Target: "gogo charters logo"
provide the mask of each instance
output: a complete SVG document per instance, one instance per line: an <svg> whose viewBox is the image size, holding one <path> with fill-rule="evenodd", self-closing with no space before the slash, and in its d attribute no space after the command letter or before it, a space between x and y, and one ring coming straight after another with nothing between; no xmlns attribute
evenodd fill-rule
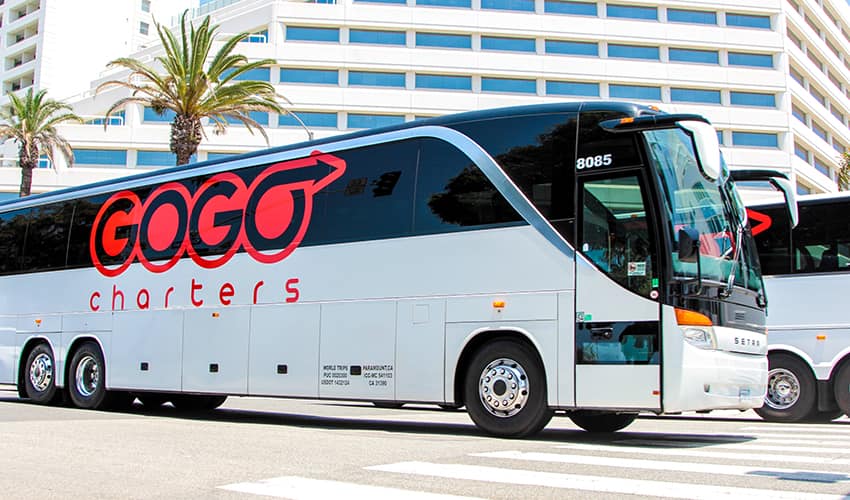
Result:
<svg viewBox="0 0 850 500"><path fill-rule="evenodd" d="M310 223L314 195L342 176L346 167L344 160L315 150L309 157L272 164L260 172L248 185L236 174L229 172L214 174L192 193L180 182L170 182L154 188L143 202L135 192L127 190L113 194L98 211L90 237L90 252L93 264L103 276L112 277L120 275L134 262L139 261L149 272L160 273L169 270L187 253L197 265L209 269L225 265L241 248L258 262L270 264L283 260L299 246Z"/></svg>

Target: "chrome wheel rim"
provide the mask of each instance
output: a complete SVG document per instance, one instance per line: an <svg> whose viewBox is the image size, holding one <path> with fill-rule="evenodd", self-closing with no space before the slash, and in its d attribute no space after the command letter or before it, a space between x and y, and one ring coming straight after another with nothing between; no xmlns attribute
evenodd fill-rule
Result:
<svg viewBox="0 0 850 500"><path fill-rule="evenodd" d="M90 355L87 355L78 362L75 374L75 384L77 392L84 397L91 397L97 391L99 384L99 365L94 357Z"/></svg>
<svg viewBox="0 0 850 500"><path fill-rule="evenodd" d="M492 415L503 418L512 417L521 411L527 403L529 392L528 377L524 368L517 361L507 358L499 358L488 364L482 372L479 381L479 395L484 408Z"/></svg>
<svg viewBox="0 0 850 500"><path fill-rule="evenodd" d="M36 391L41 392L48 390L52 383L53 379L53 364L52 359L47 353L39 353L32 362L29 371L29 379L32 386Z"/></svg>
<svg viewBox="0 0 850 500"><path fill-rule="evenodd" d="M769 370L768 381L767 394L764 402L770 407L777 410L786 410L796 404L800 396L800 385L797 376L792 372L782 368Z"/></svg>

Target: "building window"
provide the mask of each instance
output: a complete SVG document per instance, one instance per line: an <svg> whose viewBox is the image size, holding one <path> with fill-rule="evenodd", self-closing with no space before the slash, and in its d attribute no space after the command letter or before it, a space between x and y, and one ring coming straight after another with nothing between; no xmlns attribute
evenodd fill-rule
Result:
<svg viewBox="0 0 850 500"><path fill-rule="evenodd" d="M534 0L481 0L481 9L507 10L516 11L534 12Z"/></svg>
<svg viewBox="0 0 850 500"><path fill-rule="evenodd" d="M247 113L247 114L250 119L256 122L260 125L265 126L269 126L269 115L267 112L255 111L251 111ZM225 120L226 120L228 124L238 126L246 126L243 122L234 117L230 116L225 116Z"/></svg>
<svg viewBox="0 0 850 500"><path fill-rule="evenodd" d="M405 88L405 73L380 72L360 71L349 71L348 76L348 82L349 86L393 87Z"/></svg>
<svg viewBox="0 0 850 500"><path fill-rule="evenodd" d="M416 88L429 89L458 90L463 90L468 91L472 89L472 78L468 76L429 74L416 74L415 82Z"/></svg>
<svg viewBox="0 0 850 500"><path fill-rule="evenodd" d="M256 31L258 32L250 33L244 40L244 42L249 43L268 43L268 30Z"/></svg>
<svg viewBox="0 0 850 500"><path fill-rule="evenodd" d="M668 56L670 61L709 64L719 64L719 54L717 51L692 49L676 48L668 48Z"/></svg>
<svg viewBox="0 0 850 500"><path fill-rule="evenodd" d="M797 194L800 195L804 195L811 194L812 192L811 188L808 187L802 184L797 183Z"/></svg>
<svg viewBox="0 0 850 500"><path fill-rule="evenodd" d="M144 12L150 12L151 2L150 0L142 0L141 3L141 10Z"/></svg>
<svg viewBox="0 0 850 500"><path fill-rule="evenodd" d="M826 101L826 97L813 86L810 86L809 91L809 92L815 100L825 107L827 106Z"/></svg>
<svg viewBox="0 0 850 500"><path fill-rule="evenodd" d="M658 47L628 45L616 44L608 44L608 57L635 59L656 60L660 60L660 52Z"/></svg>
<svg viewBox="0 0 850 500"><path fill-rule="evenodd" d="M734 146L755 147L778 148L778 134L770 133L742 132L732 131L732 143Z"/></svg>
<svg viewBox="0 0 850 500"><path fill-rule="evenodd" d="M270 68L264 67L262 68L254 68L240 74L233 78L233 80L240 81L244 81L248 80L270 82ZM225 77L233 73L233 71L229 71L223 74Z"/></svg>
<svg viewBox="0 0 850 500"><path fill-rule="evenodd" d="M139 167L167 167L176 166L176 155L169 151L137 151L137 156L136 165ZM196 162L196 155L192 155L190 162Z"/></svg>
<svg viewBox="0 0 850 500"><path fill-rule="evenodd" d="M774 94L731 91L731 104L741 106L767 107L772 108L776 108L776 100Z"/></svg>
<svg viewBox="0 0 850 500"><path fill-rule="evenodd" d="M588 16L598 16L596 2L590 2L563 0L545 0L544 5L544 11L547 13L564 14Z"/></svg>
<svg viewBox="0 0 850 500"><path fill-rule="evenodd" d="M77 166L84 165L90 166L94 165L115 166L126 167L127 159L127 150L121 150L85 149L73 149L74 161Z"/></svg>
<svg viewBox="0 0 850 500"><path fill-rule="evenodd" d="M599 56L598 43L592 42L581 42L554 40L545 40L545 51L549 54L562 54L586 56Z"/></svg>
<svg viewBox="0 0 850 500"><path fill-rule="evenodd" d="M769 16L727 13L726 16L726 26L743 27L765 29L771 29L771 20Z"/></svg>
<svg viewBox="0 0 850 500"><path fill-rule="evenodd" d="M169 109L162 110L162 114L158 114L153 108L149 107L145 107L143 113L143 122L172 122L176 116L175 112Z"/></svg>
<svg viewBox="0 0 850 500"><path fill-rule="evenodd" d="M689 23L698 24L717 25L717 16L715 12L694 10L679 9L667 8L667 18L668 22L679 23Z"/></svg>
<svg viewBox="0 0 850 500"><path fill-rule="evenodd" d="M148 35L149 33L149 24L145 22L141 21L139 25L139 33L144 35Z"/></svg>
<svg viewBox="0 0 850 500"><path fill-rule="evenodd" d="M536 94L536 80L502 78L482 77L481 82L483 92L502 92L519 93Z"/></svg>
<svg viewBox="0 0 850 500"><path fill-rule="evenodd" d="M586 96L591 97L600 97L599 83L572 82L564 81L546 81L546 94L549 95Z"/></svg>
<svg viewBox="0 0 850 500"><path fill-rule="evenodd" d="M404 116L398 115L380 115L364 114L348 113L347 128L352 129L363 129L389 126L404 123Z"/></svg>
<svg viewBox="0 0 850 500"><path fill-rule="evenodd" d="M429 33L424 32L420 33L416 33L416 46L432 47L453 48L472 49L471 36L467 35L438 33Z"/></svg>
<svg viewBox="0 0 850 500"><path fill-rule="evenodd" d="M339 28L333 28L305 27L303 26L286 26L286 40L291 41L307 41L330 42L339 42Z"/></svg>
<svg viewBox="0 0 850 500"><path fill-rule="evenodd" d="M613 98L622 98L661 101L661 87L614 84L609 84L609 96Z"/></svg>
<svg viewBox="0 0 850 500"><path fill-rule="evenodd" d="M359 3L377 3L398 4L405 4L408 2L405 0L353 0L354 2Z"/></svg>
<svg viewBox="0 0 850 500"><path fill-rule="evenodd" d="M609 4L606 7L606 13L608 18L625 18L647 20L658 20L657 8L653 7L634 6Z"/></svg>
<svg viewBox="0 0 850 500"><path fill-rule="evenodd" d="M828 165L826 165L822 159L816 156L814 160L814 166L818 172L830 178L830 169Z"/></svg>
<svg viewBox="0 0 850 500"><path fill-rule="evenodd" d="M734 66L762 67L771 68L773 67L773 55L769 54L755 54L747 53L729 52L728 58L729 65Z"/></svg>
<svg viewBox="0 0 850 500"><path fill-rule="evenodd" d="M397 45L402 46L406 45L406 33L402 31L364 30L366 29L349 29L349 42L355 44Z"/></svg>
<svg viewBox="0 0 850 500"><path fill-rule="evenodd" d="M337 70L312 69L290 68L281 68L280 73L280 83L297 83L314 84L339 85L339 76Z"/></svg>
<svg viewBox="0 0 850 500"><path fill-rule="evenodd" d="M792 115L801 122L805 124L806 122L806 113L799 108L795 105L792 105Z"/></svg>
<svg viewBox="0 0 850 500"><path fill-rule="evenodd" d="M509 51L532 52L536 52L536 44L534 39L487 36L481 36L481 50Z"/></svg>
<svg viewBox="0 0 850 500"><path fill-rule="evenodd" d="M808 163L809 159L809 151L807 150L798 143L795 142L795 155L804 161Z"/></svg>
<svg viewBox="0 0 850 500"><path fill-rule="evenodd" d="M431 6L452 7L467 8L471 8L471 0L416 0L416 4L422 6Z"/></svg>
<svg viewBox="0 0 850 500"><path fill-rule="evenodd" d="M792 79L801 85L804 85L804 78L801 73L792 66L789 70L789 73Z"/></svg>
<svg viewBox="0 0 850 500"><path fill-rule="evenodd" d="M820 124L813 120L811 126L811 128L815 134L823 140L828 142L828 135L826 129L821 126Z"/></svg>
<svg viewBox="0 0 850 500"><path fill-rule="evenodd" d="M719 90L692 89L686 88L671 88L671 102L685 102L711 104L721 104L721 94Z"/></svg>
<svg viewBox="0 0 850 500"><path fill-rule="evenodd" d="M331 112L320 112L296 111L295 113L305 126L319 128L337 128L338 124L337 119L337 113ZM278 126L283 127L300 127L301 125L293 115L288 113L279 114L278 121Z"/></svg>

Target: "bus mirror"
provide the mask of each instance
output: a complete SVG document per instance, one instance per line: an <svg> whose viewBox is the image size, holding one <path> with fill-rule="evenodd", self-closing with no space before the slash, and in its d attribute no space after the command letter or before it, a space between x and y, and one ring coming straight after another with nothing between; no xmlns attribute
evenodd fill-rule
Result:
<svg viewBox="0 0 850 500"><path fill-rule="evenodd" d="M799 214L796 198L796 192L793 184L787 175L783 172L777 170L765 168L743 168L731 170L731 180L734 182L767 182L783 194L792 229L797 226Z"/></svg>
<svg viewBox="0 0 850 500"><path fill-rule="evenodd" d="M711 179L721 179L727 174L727 170L723 168L717 133L713 126L706 122L693 120L684 120L677 123L683 128L691 133L694 141L697 156L699 160L700 169L704 175Z"/></svg>
<svg viewBox="0 0 850 500"><path fill-rule="evenodd" d="M700 241L699 243L699 234L694 228L688 227L684 227L679 230L678 235L678 257L681 262L698 262Z"/></svg>

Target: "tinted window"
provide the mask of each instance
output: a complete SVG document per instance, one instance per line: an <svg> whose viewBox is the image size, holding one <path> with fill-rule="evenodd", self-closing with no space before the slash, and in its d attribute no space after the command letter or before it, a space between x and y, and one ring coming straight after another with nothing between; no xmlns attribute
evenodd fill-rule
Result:
<svg viewBox="0 0 850 500"><path fill-rule="evenodd" d="M670 61L685 62L691 62L709 64L719 64L719 54L717 51L692 49L670 48L668 51Z"/></svg>
<svg viewBox="0 0 850 500"><path fill-rule="evenodd" d="M555 81L547 80L546 83L546 95L562 95L585 96L599 97L599 83L571 82Z"/></svg>
<svg viewBox="0 0 850 500"><path fill-rule="evenodd" d="M19 271L22 267L24 239L25 239L29 217L29 209L26 209L0 214L0 272L5 273L13 273Z"/></svg>
<svg viewBox="0 0 850 500"><path fill-rule="evenodd" d="M641 99L659 101L661 100L661 91L660 87L641 86L635 85L611 84L609 86L609 97L616 98Z"/></svg>
<svg viewBox="0 0 850 500"><path fill-rule="evenodd" d="M373 30L351 29L349 32L349 43L377 44L388 45L405 45L406 41L406 34L402 31L387 31Z"/></svg>
<svg viewBox="0 0 850 500"><path fill-rule="evenodd" d="M444 75L432 74L416 74L415 79L415 84L416 88L444 89L451 90L471 90L472 86L471 77L467 76Z"/></svg>
<svg viewBox="0 0 850 500"><path fill-rule="evenodd" d="M736 66L764 67L773 68L773 56L769 54L754 54L729 52L728 56L728 61L729 65Z"/></svg>
<svg viewBox="0 0 850 500"><path fill-rule="evenodd" d="M339 42L339 28L333 28L303 27L297 26L287 26L286 31L286 40L310 41Z"/></svg>
<svg viewBox="0 0 850 500"><path fill-rule="evenodd" d="M481 8L484 9L512 10L519 11L525 11L534 12L534 0L481 0Z"/></svg>
<svg viewBox="0 0 850 500"><path fill-rule="evenodd" d="M84 267L92 265L90 254L90 234L97 214L101 206L110 195L100 195L76 201L74 212L74 216L69 231L69 237L67 267Z"/></svg>
<svg viewBox="0 0 850 500"><path fill-rule="evenodd" d="M414 229L416 234L423 234L456 231L465 227L474 228L485 226L499 226L522 222L521 218L478 167L472 163L468 157L451 145L434 139L423 139L416 192Z"/></svg>
<svg viewBox="0 0 850 500"><path fill-rule="evenodd" d="M847 215L846 205L833 203L800 205L800 223L792 232L792 273L850 271L850 219Z"/></svg>
<svg viewBox="0 0 850 500"><path fill-rule="evenodd" d="M574 115L553 114L516 117L462 123L453 127L474 139L492 156L514 183L536 207L569 242L573 239L572 225L574 217L574 173L573 162L575 147L576 121Z"/></svg>
<svg viewBox="0 0 850 500"><path fill-rule="evenodd" d="M531 52L535 52L535 47L536 43L534 39L515 38L486 36L481 36L481 50L488 50L511 51Z"/></svg>
<svg viewBox="0 0 850 500"><path fill-rule="evenodd" d="M565 0L545 0L544 5L544 11L547 13L570 14L574 15L597 16L597 6L595 2L588 2Z"/></svg>
<svg viewBox="0 0 850 500"><path fill-rule="evenodd" d="M613 44L608 44L608 56L611 57L636 59L659 60L659 48L655 47L628 45Z"/></svg>
<svg viewBox="0 0 850 500"><path fill-rule="evenodd" d="M299 83L322 84L338 85L339 81L338 70L309 69L287 68L280 69L280 83Z"/></svg>
<svg viewBox="0 0 850 500"><path fill-rule="evenodd" d="M625 114L614 114L610 112L601 111L599 112L585 112L581 114L577 148L578 148L577 158L586 158L609 154L612 160L611 167L640 165L641 161L639 151L633 134L610 133L603 130L598 126L599 121L625 117Z"/></svg>
<svg viewBox="0 0 850 500"><path fill-rule="evenodd" d="M764 275L781 275L789 273L791 266L790 241L790 228L785 207L779 206L777 207L759 207L748 209L750 224L758 253L761 266Z"/></svg>
<svg viewBox="0 0 850 500"><path fill-rule="evenodd" d="M438 33L416 33L416 46L444 47L445 48L463 48L467 49L471 48L471 35L465 35Z"/></svg>
<svg viewBox="0 0 850 500"><path fill-rule="evenodd" d="M613 18L625 18L649 20L657 20L657 9L654 7L630 6L626 5L618 5L608 4L606 11L608 17Z"/></svg>
<svg viewBox="0 0 850 500"><path fill-rule="evenodd" d="M545 40L545 52L551 54L566 54L573 55L598 56L598 44L594 42L580 42L551 40Z"/></svg>
<svg viewBox="0 0 850 500"><path fill-rule="evenodd" d="M690 89L684 88L671 88L671 102L693 102L698 103L721 104L721 94L719 90Z"/></svg>
<svg viewBox="0 0 850 500"><path fill-rule="evenodd" d="M682 23L710 24L717 24L717 17L715 12L705 11L701 11L667 8L667 19L669 22Z"/></svg>
<svg viewBox="0 0 850 500"><path fill-rule="evenodd" d="M765 29L771 29L771 21L769 16L768 16L726 13L726 22L727 26L746 27Z"/></svg>
<svg viewBox="0 0 850 500"><path fill-rule="evenodd" d="M481 88L482 92L504 92L527 93L536 94L537 86L535 80L519 79L500 78L482 77L481 82Z"/></svg>
<svg viewBox="0 0 850 500"><path fill-rule="evenodd" d="M405 80L406 78L404 73L375 72L363 71L349 71L348 78L348 82L350 86L366 86L389 87L405 87Z"/></svg>
<svg viewBox="0 0 850 500"><path fill-rule="evenodd" d="M68 244L69 230L74 210L74 202L66 202L32 208L25 244L23 266L27 271L58 269L65 267Z"/></svg>

